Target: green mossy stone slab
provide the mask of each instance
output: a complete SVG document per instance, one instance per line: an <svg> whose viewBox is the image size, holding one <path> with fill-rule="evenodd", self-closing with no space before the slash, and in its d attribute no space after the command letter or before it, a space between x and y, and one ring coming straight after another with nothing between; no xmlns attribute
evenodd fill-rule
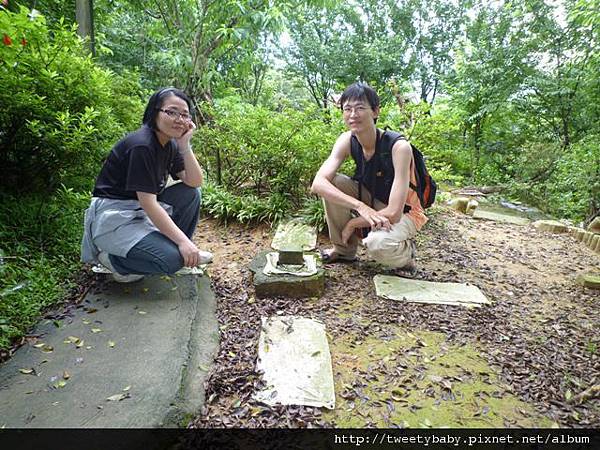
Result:
<svg viewBox="0 0 600 450"><path fill-rule="evenodd" d="M381 275L376 275L373 280L376 288L376 294L381 297L392 300L416 303L424 303L450 305L472 307L479 307L490 302L480 290L475 286L464 283L435 282L407 279L395 276Z"/></svg>
<svg viewBox="0 0 600 450"><path fill-rule="evenodd" d="M301 277L287 274L275 275L266 275L262 272L266 264L266 255L270 251L263 251L254 258L248 266L253 273L253 282L257 297L262 298L267 297L282 296L292 298L318 297L323 294L325 287L325 272L318 263L318 272L314 275L307 277Z"/></svg>
<svg viewBox="0 0 600 450"><path fill-rule="evenodd" d="M316 249L317 234L314 228L297 220L292 220L287 222L278 224L271 246L274 250L294 249L296 248L305 251L310 251Z"/></svg>
<svg viewBox="0 0 600 450"><path fill-rule="evenodd" d="M591 289L600 290L600 273L589 273L585 274L581 274L577 277L576 281L583 286Z"/></svg>

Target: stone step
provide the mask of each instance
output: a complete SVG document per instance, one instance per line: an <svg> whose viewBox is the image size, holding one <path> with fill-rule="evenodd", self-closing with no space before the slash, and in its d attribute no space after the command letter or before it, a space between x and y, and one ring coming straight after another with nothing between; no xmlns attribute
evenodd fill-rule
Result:
<svg viewBox="0 0 600 450"><path fill-rule="evenodd" d="M489 220L497 222L513 224L518 225L526 225L531 222L529 219L521 217L505 214L503 214L478 208L473 211L473 218L478 219L482 219Z"/></svg>
<svg viewBox="0 0 600 450"><path fill-rule="evenodd" d="M288 274L275 274L265 275L263 271L267 263L267 255L270 251L263 251L256 256L251 262L249 267L253 274L253 283L255 288L256 296L260 298L275 296L283 296L293 298L318 297L323 294L325 287L325 273L317 257L316 274L309 276L299 276Z"/></svg>
<svg viewBox="0 0 600 450"><path fill-rule="evenodd" d="M335 397L331 358L324 324L308 318L293 316L274 316L268 318L262 317L262 328L259 340L257 371L263 373L265 388L253 394L255 399L271 406L278 404L287 405L302 405L335 409Z"/></svg>
<svg viewBox="0 0 600 450"><path fill-rule="evenodd" d="M291 249L295 250L300 249L303 251L310 251L316 249L317 235L316 229L298 220L291 220L289 221L280 223L277 228L271 246L274 249L279 251L284 250Z"/></svg>
<svg viewBox="0 0 600 450"><path fill-rule="evenodd" d="M568 226L558 221L552 220L539 220L532 223L533 226L537 229L541 231L545 231L553 233L563 233L568 231Z"/></svg>
<svg viewBox="0 0 600 450"><path fill-rule="evenodd" d="M581 274L577 277L576 281L581 285L587 288L598 290L600 290L600 272L591 272L589 273Z"/></svg>
<svg viewBox="0 0 600 450"><path fill-rule="evenodd" d="M435 282L407 279L395 276L383 275L375 275L374 280L377 295L384 298L399 301L473 307L479 307L486 304L490 304L490 302L480 290L475 286L463 283L449 283Z"/></svg>

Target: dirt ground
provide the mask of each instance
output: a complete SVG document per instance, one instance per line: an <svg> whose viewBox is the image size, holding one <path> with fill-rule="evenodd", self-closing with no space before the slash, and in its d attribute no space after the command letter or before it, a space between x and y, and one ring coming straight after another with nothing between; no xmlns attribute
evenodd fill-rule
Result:
<svg viewBox="0 0 600 450"><path fill-rule="evenodd" d="M577 273L599 266L600 257L570 236L539 232L530 226L507 225L477 220L444 208L433 208L430 221L418 236L418 280L464 282L476 285L494 304L478 309L436 305L410 304L377 298L373 284L374 268L364 262L326 265L326 294L312 299L255 298L248 264L259 251L268 248L275 231L266 226L223 225L211 219L201 220L195 239L200 247L215 252L215 261L209 271L217 298L222 343L207 388L207 405L201 415L192 421L190 427L538 427L543 426L600 427L600 398L576 402L577 394L600 382L600 293L575 284ZM255 371L261 317L277 314L300 315L325 322L329 340L336 392L336 407L333 411L297 406L268 407L253 400L251 395L261 384L260 374ZM319 247L327 246L327 235L319 235Z"/></svg>

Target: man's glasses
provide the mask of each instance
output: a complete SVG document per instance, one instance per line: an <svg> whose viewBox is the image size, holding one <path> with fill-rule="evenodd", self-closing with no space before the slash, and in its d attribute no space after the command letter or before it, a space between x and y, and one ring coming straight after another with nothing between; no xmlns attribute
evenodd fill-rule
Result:
<svg viewBox="0 0 600 450"><path fill-rule="evenodd" d="M166 114L169 117L174 120L180 119L185 122L190 121L192 120L192 116L190 114L186 113L182 113L178 111L174 110L157 108L157 110L162 112Z"/></svg>
<svg viewBox="0 0 600 450"><path fill-rule="evenodd" d="M354 107L346 106L343 107L343 113L347 114L351 114L353 111L357 114L361 114L365 112L368 108L364 106L359 105Z"/></svg>

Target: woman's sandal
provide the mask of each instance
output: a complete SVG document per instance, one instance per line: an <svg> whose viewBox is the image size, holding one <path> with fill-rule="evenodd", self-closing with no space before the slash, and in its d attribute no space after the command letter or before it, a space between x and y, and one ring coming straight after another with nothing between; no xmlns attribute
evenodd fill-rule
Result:
<svg viewBox="0 0 600 450"><path fill-rule="evenodd" d="M322 250L320 251L322 262L327 264L336 263L351 263L357 260L356 256L348 256L342 255L338 253L333 249L329 249L327 250Z"/></svg>

